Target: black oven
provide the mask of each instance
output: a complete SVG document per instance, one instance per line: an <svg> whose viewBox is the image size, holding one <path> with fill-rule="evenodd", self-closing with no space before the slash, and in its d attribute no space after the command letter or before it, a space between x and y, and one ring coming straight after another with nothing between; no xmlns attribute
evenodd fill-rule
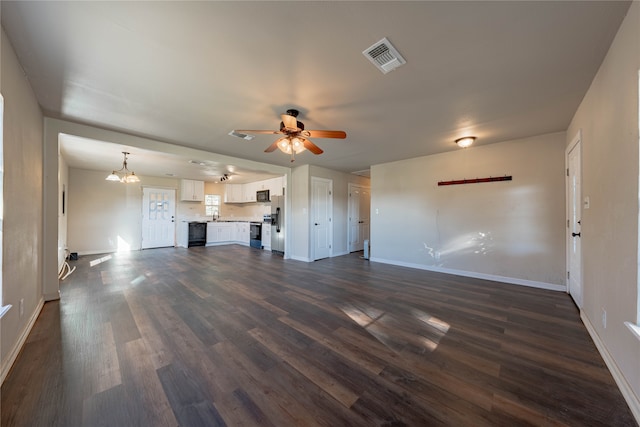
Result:
<svg viewBox="0 0 640 427"><path fill-rule="evenodd" d="M255 248L262 249L262 223L256 222L250 222L250 246Z"/></svg>
<svg viewBox="0 0 640 427"><path fill-rule="evenodd" d="M189 222L188 227L188 247L199 246L206 246L206 239L207 223L203 222Z"/></svg>

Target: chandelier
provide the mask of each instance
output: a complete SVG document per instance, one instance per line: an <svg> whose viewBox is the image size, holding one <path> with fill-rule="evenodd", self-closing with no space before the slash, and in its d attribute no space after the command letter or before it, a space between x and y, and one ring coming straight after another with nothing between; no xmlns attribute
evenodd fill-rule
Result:
<svg viewBox="0 0 640 427"><path fill-rule="evenodd" d="M106 181L118 181L124 183L135 183L140 182L139 178L135 174L134 172L129 170L127 166L127 156L131 153L127 152L122 152L124 156L123 164L121 168L117 170L113 170L111 174L106 177Z"/></svg>

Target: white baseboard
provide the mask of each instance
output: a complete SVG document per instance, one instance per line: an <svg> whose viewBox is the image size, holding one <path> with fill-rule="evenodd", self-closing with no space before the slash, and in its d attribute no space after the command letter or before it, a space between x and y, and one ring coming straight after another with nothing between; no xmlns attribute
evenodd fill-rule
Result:
<svg viewBox="0 0 640 427"><path fill-rule="evenodd" d="M604 344L601 340L595 329L589 319L584 313L584 311L580 310L580 315L581 319L614 379L638 424L640 424L640 400L631 387L620 370Z"/></svg>
<svg viewBox="0 0 640 427"><path fill-rule="evenodd" d="M38 304L25 328L6 359L2 365L0 372L0 385L3 383L13 364L18 356L42 309L44 305L44 299L41 299Z"/></svg>
<svg viewBox="0 0 640 427"><path fill-rule="evenodd" d="M313 260L307 257L291 256L290 259L298 261L307 262L313 262Z"/></svg>
<svg viewBox="0 0 640 427"><path fill-rule="evenodd" d="M567 290L565 285L560 285L510 277L489 274L452 269L426 265L389 260L377 258L370 258L370 261L377 262L399 266L424 270L480 279L531 287L564 292Z"/></svg>

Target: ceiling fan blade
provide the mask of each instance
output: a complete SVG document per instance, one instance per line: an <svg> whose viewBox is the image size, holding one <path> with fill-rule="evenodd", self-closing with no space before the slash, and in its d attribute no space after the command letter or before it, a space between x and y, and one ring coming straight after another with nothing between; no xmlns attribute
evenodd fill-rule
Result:
<svg viewBox="0 0 640 427"><path fill-rule="evenodd" d="M281 131L267 130L235 130L233 131L238 133L253 134L279 134L283 133Z"/></svg>
<svg viewBox="0 0 640 427"><path fill-rule="evenodd" d="M279 139L274 142L268 147L264 150L264 152L269 153L275 151L278 147L278 143Z"/></svg>
<svg viewBox="0 0 640 427"><path fill-rule="evenodd" d="M299 129L297 125L297 118L293 116L286 114L282 114L281 117L285 128L289 130L299 130Z"/></svg>
<svg viewBox="0 0 640 427"><path fill-rule="evenodd" d="M305 148L314 154L318 155L323 153L323 150L321 149L310 140L305 138L301 138L304 146Z"/></svg>
<svg viewBox="0 0 640 427"><path fill-rule="evenodd" d="M306 130L302 132L307 136L315 138L329 138L346 139L346 132L342 131L332 130Z"/></svg>

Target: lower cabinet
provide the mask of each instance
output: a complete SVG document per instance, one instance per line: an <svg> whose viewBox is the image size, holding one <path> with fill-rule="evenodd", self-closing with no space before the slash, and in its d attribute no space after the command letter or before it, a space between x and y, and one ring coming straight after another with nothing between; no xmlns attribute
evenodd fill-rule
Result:
<svg viewBox="0 0 640 427"><path fill-rule="evenodd" d="M271 250L271 225L266 223L262 225L262 245L264 249L265 250Z"/></svg>
<svg viewBox="0 0 640 427"><path fill-rule="evenodd" d="M209 222L207 228L207 239L206 241L207 245L238 243L249 245L249 222Z"/></svg>
<svg viewBox="0 0 640 427"><path fill-rule="evenodd" d="M232 240L233 228L233 223L217 223L209 222L207 229L207 237L206 244L230 243L233 239Z"/></svg>

